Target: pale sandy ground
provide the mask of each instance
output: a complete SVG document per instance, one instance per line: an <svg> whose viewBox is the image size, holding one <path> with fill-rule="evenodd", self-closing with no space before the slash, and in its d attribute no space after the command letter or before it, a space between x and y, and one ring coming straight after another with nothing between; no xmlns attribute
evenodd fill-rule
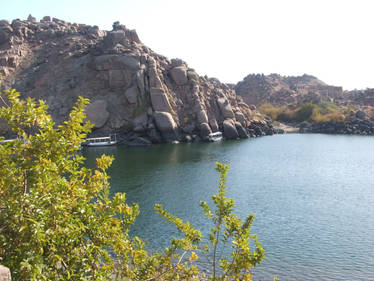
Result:
<svg viewBox="0 0 374 281"><path fill-rule="evenodd" d="M284 124L285 123L278 123L273 125L275 129L281 129L285 132L283 133L299 133L299 128Z"/></svg>

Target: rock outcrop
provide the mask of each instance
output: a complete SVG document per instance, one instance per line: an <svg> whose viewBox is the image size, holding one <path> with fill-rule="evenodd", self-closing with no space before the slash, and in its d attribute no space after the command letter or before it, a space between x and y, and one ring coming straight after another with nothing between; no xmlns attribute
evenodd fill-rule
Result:
<svg viewBox="0 0 374 281"><path fill-rule="evenodd" d="M255 109L250 107L241 97L237 96L233 88L214 78L201 77L181 59L169 59L154 52L141 42L135 30L131 30L118 22L114 22L112 31L102 31L98 27L81 24L72 24L56 18L45 17L39 22L31 16L26 20L0 21L0 73L2 73L2 88L16 88L23 96L46 100L53 118L59 123L66 118L78 96L82 96L91 100L91 104L87 108L87 118L96 125L92 135L101 135L116 132L120 139L139 145L160 142L174 142L184 140L203 139L211 132L224 131L227 138L232 138L272 134L272 128ZM262 120L265 125L257 127L253 124Z"/></svg>
<svg viewBox="0 0 374 281"><path fill-rule="evenodd" d="M374 89L372 88L366 88L368 89L360 90L344 91L342 95L337 99L336 98L336 103L340 105L344 105L346 106L351 105L355 105L361 107L374 107Z"/></svg>
<svg viewBox="0 0 374 281"><path fill-rule="evenodd" d="M334 122L316 123L312 123L312 124L304 122L299 125L301 133L313 133L336 134L361 135L374 135L374 120L370 119L366 115L363 111L358 111L353 115L345 122Z"/></svg>
<svg viewBox="0 0 374 281"><path fill-rule="evenodd" d="M292 76L286 77L276 74L265 75L261 74L251 74L246 77L235 86L236 93L241 96L246 103L256 105L268 103L278 106L286 105L292 103L299 104L308 102L317 103L323 101L332 101L341 97L343 93L342 87L330 86L319 80L313 76L304 74L303 76Z"/></svg>

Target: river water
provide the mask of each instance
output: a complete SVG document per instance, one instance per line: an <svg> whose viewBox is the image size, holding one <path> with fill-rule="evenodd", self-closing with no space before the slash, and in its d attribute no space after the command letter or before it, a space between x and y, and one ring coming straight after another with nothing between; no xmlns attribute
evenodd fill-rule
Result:
<svg viewBox="0 0 374 281"><path fill-rule="evenodd" d="M171 212L183 219L190 221L205 234L211 226L202 214L199 205L200 200L209 201L211 195L216 192L218 173L214 170L216 160L230 165L228 180L228 196L234 199L238 216L243 218L250 213L254 213L256 217L252 232L257 234L266 252L266 258L254 271L254 280L272 280L272 276L278 276L280 280L374 280L374 137L309 134L288 134L236 141L228 141L216 143L165 145L157 145L147 148L128 148L124 147L88 148L82 150L90 166L101 153L113 155L116 159L109 171L111 178L111 192L125 192L129 202L139 202L141 212L136 223L132 229L132 233L141 237L148 242L149 248L155 250L166 246L171 237L177 234L174 227L163 222L153 210L154 204L160 203Z"/></svg>

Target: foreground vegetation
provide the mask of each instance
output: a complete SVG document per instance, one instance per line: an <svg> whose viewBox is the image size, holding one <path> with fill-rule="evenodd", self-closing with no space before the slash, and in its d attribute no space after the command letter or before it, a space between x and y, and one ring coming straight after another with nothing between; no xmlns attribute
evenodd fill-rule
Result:
<svg viewBox="0 0 374 281"><path fill-rule="evenodd" d="M264 104L259 107L259 111L263 114L266 115L275 121L290 123L298 123L306 121L310 122L321 123L326 123L330 122L337 123L341 123L345 122L350 115L354 112L354 109L349 107L340 107L335 104L331 102L321 102L316 104L312 103L305 103L300 105L292 104L285 106L276 107L271 104Z"/></svg>
<svg viewBox="0 0 374 281"><path fill-rule="evenodd" d="M232 199L226 198L226 179L228 166L217 162L217 169L220 175L217 193L211 197L215 208L210 208L207 202L201 202L203 212L213 224L208 238L204 239L201 233L190 224L172 215L159 204L154 207L162 218L176 226L180 233L179 237L171 239L169 247L158 253L149 253L142 239L129 235L129 227L134 223L139 210L138 205L127 205L124 193L118 193L110 198L107 170L113 160L110 156L103 156L97 160L97 167L89 170L83 166L84 158L77 153L91 127L90 123L84 123L85 116L84 109L89 100L79 98L67 121L57 126L47 113L47 107L43 101L37 102L31 99L21 100L17 92L13 90L0 95L1 99L0 118L6 121L11 129L18 138L14 141L0 144L0 230L0 263L10 268L14 280L228 280L251 280L252 269L261 262L265 254L256 236L250 232L254 217L251 213L243 222L233 213L234 203ZM206 258L209 262L211 267L208 274L201 273L195 262ZM232 251L226 256L219 252L227 243ZM249 244L255 246L252 251Z"/></svg>

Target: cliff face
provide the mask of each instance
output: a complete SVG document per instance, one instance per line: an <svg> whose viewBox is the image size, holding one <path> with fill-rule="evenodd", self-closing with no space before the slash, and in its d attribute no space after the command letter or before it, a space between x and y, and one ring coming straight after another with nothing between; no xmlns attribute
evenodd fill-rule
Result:
<svg viewBox="0 0 374 281"><path fill-rule="evenodd" d="M246 137L250 135L261 135L271 132L270 123L266 121L256 112L254 107L250 108L233 89L213 78L201 77L181 59L170 60L154 52L140 41L137 33L116 22L112 31L101 31L98 27L79 24L71 24L61 20L46 17L38 23L31 15L27 21L15 20L11 23L0 20L0 67L3 88L16 88L22 95L46 100L53 118L59 122L66 118L78 96L89 98L91 102L86 111L89 120L95 124L94 135L101 135L113 132L142 138L146 142L171 142L179 140L189 140L196 135L204 139L210 132L223 131L226 138Z"/></svg>
<svg viewBox="0 0 374 281"><path fill-rule="evenodd" d="M343 91L341 87L330 86L319 80L315 77L309 75L284 77L277 74L266 75L256 74L251 74L246 77L235 86L236 93L242 97L246 103L256 105L266 103L270 103L277 106L286 105L290 103L294 103L299 104L309 102L317 103L323 101L332 101L342 96Z"/></svg>

